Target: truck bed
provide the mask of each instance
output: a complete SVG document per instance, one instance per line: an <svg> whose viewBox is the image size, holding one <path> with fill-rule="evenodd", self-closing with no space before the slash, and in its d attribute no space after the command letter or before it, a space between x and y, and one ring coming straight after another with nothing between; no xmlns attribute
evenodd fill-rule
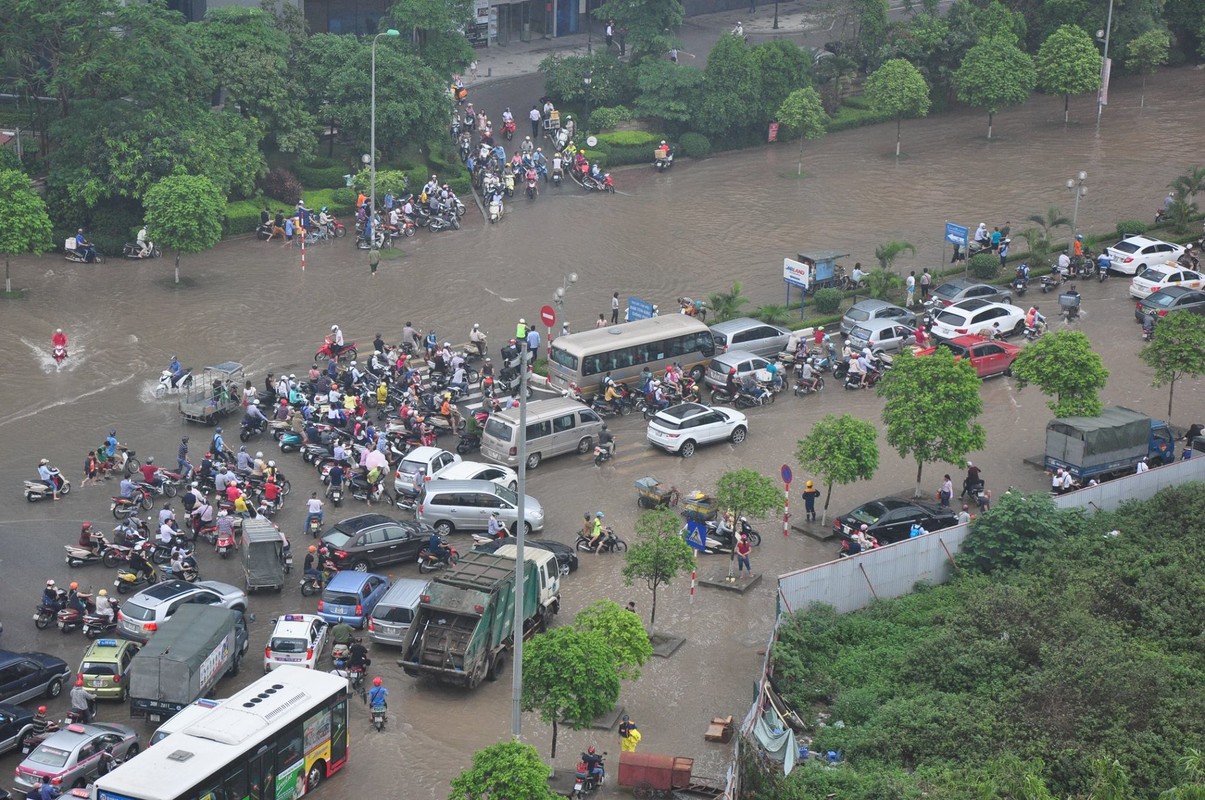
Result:
<svg viewBox="0 0 1205 800"><path fill-rule="evenodd" d="M419 635L415 638L413 651L407 655L411 664L420 668L442 671L465 672L465 656L474 633L481 620L480 616L441 613L431 611L416 623L421 626Z"/></svg>

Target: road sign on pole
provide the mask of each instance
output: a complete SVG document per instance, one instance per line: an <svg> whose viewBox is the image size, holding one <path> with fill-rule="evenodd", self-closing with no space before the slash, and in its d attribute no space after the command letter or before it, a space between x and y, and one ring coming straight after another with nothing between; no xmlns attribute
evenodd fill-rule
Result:
<svg viewBox="0 0 1205 800"><path fill-rule="evenodd" d="M555 323L556 319L555 311L551 305L545 305L541 308L540 315L541 320L547 327L551 328Z"/></svg>
<svg viewBox="0 0 1205 800"><path fill-rule="evenodd" d="M686 525L688 533L686 541L692 547L701 553L705 548L706 527L704 522L697 520L689 520Z"/></svg>
<svg viewBox="0 0 1205 800"><path fill-rule="evenodd" d="M789 465L785 464L781 468L781 476L784 483L789 484L793 478L793 472Z"/></svg>

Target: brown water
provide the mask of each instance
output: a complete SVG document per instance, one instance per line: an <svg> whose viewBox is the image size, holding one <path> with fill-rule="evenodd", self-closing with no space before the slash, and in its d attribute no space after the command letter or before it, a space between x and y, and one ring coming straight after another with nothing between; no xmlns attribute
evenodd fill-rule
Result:
<svg viewBox="0 0 1205 800"><path fill-rule="evenodd" d="M1205 74L1186 68L1155 77L1140 112L1136 83L1116 83L1098 135L1089 99L1074 101L1071 125L1062 125L1060 98L1041 98L996 116L995 139L986 141L986 114L960 113L904 123L905 157L896 162L891 125L843 133L804 146L804 180L795 179L798 149L793 143L676 165L667 175L643 167L616 171L617 195L584 194L573 184L545 191L535 203L516 196L503 223L489 227L472 211L462 232L417 235L371 279L362 253L346 241L307 249L307 271L301 272L298 250L251 240L231 241L181 264L192 288L170 287L171 263L112 260L101 266L74 265L56 255L13 260L14 285L30 287L29 299L4 303L0 352L7 379L0 388L0 484L5 486L0 542L7 648L47 648L76 660L83 648L78 639L36 632L22 616L45 576L65 578L59 545L75 538L80 519L107 520L107 487L79 489L62 503L28 506L15 491L44 454L78 481L81 454L116 426L122 439L171 467L178 437L189 432L197 455L210 431L181 425L173 400L154 400L153 385L173 353L193 368L225 360L241 361L258 386L266 370L302 372L331 323L365 346L378 330L394 341L407 320L454 342L464 341L471 322L482 323L496 352L520 315L532 321L570 270L580 277L567 294L566 315L579 330L608 309L612 290L670 307L678 295L702 296L741 281L751 306L784 301L780 259L804 249L839 249L867 265L877 244L902 238L918 248L895 265L904 270L942 265L944 220L1025 228L1024 217L1057 204L1069 215L1074 201L1063 182L1085 169L1088 191L1079 210L1080 229L1102 232L1120 218L1150 218L1171 179L1202 160L1198 129L1205 116ZM656 660L622 698L646 734L640 749L694 755L699 773L719 774L725 749L701 741L711 716L744 713L774 611L772 579L742 598L702 588L692 601L681 578L659 596L658 628L687 637L687 645L668 661ZM684 462L648 450L638 421L616 423L621 458L601 472L570 457L532 473L529 491L547 507L551 535L569 542L582 510L603 509L620 534L630 531L637 511L632 480L652 473L683 488L709 488L724 471L743 464L774 474L812 419L839 408L877 419L880 402L870 394L843 393L835 384L825 395L758 411L749 443L740 450L721 446ZM398 700L391 736L356 734L362 759L326 793L342 797L387 777L380 756L406 764L410 797L445 796L447 779L468 764L469 753L509 732L509 678L467 694L404 678L388 650L376 652L377 663ZM1086 322L1114 372L1110 401L1143 402L1156 413L1164 402L1138 367L1124 280L1085 288ZM1038 488L1043 479L1018 463L1038 447L1046 413L1033 389L1018 396L1007 380L985 384L989 449L1001 481ZM623 587L615 557L584 555L582 570L565 581L566 617L597 598L637 599L647 622L650 597L645 587ZM834 548L795 534L784 542L773 520L760 524L767 541L754 556L754 567L771 574L820 560ZM836 491L833 510L874 490L895 491L910 483L914 468L887 452L877 485ZM281 518L286 530L300 527L300 498L317 484L295 456L280 459L298 491ZM593 740L617 756L614 733L563 733L557 766L570 767L577 751ZM252 606L264 620L281 611L311 608L291 589L281 597L256 597ZM48 338L59 325L71 336L71 359L59 370L49 357ZM524 735L548 755L548 727L529 716ZM238 581L235 566L202 560L205 576ZM1177 391L1184 414L1201 406L1192 384ZM94 566L70 576L99 586L112 576ZM123 709L109 707L104 716L121 720ZM724 568L704 559L702 572Z"/></svg>

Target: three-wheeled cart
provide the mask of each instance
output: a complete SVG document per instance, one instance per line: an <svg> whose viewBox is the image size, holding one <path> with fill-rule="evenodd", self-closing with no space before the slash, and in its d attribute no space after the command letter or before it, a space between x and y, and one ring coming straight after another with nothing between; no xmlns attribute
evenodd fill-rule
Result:
<svg viewBox="0 0 1205 800"><path fill-rule="evenodd" d="M835 250L804 251L798 254L798 260L811 268L811 278L807 291L810 294L821 288L836 287L837 279L836 260L850 255Z"/></svg>
<svg viewBox="0 0 1205 800"><path fill-rule="evenodd" d="M179 402L179 410L185 421L211 425L216 425L220 418L241 408L241 388L244 384L244 371L242 365L235 362L224 362L213 366L205 367L199 380L194 380L183 398Z"/></svg>
<svg viewBox="0 0 1205 800"><path fill-rule="evenodd" d="M244 520L240 536L240 552L248 592L260 589L269 589L279 592L284 588L287 563L291 560L291 553L287 553L287 540L274 524L262 517Z"/></svg>
<svg viewBox="0 0 1205 800"><path fill-rule="evenodd" d="M632 790L634 796L640 800L652 798L671 798L681 793L685 793L718 799L724 792L723 787L692 775L694 759L685 757L646 752L620 752L618 786Z"/></svg>
<svg viewBox="0 0 1205 800"><path fill-rule="evenodd" d="M712 521L718 517L719 503L717 497L706 495L701 492L693 492L681 499L682 514L687 520L702 521Z"/></svg>
<svg viewBox="0 0 1205 800"><path fill-rule="evenodd" d="M675 487L661 483L654 477L645 477L634 482L638 492L638 506L646 509L676 507L679 501L679 492Z"/></svg>

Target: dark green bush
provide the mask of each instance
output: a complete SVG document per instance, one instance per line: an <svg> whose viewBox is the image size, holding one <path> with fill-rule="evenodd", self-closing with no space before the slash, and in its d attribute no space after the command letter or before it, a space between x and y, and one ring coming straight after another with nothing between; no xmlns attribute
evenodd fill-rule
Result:
<svg viewBox="0 0 1205 800"><path fill-rule="evenodd" d="M359 193L353 188L342 188L333 190L331 194L333 208L343 208L354 209L355 203Z"/></svg>
<svg viewBox="0 0 1205 800"><path fill-rule="evenodd" d="M103 201L90 212L87 228L88 239L96 243L102 253L109 255L120 255L124 244L134 239L137 231L143 223L143 210L140 202L131 199L114 197Z"/></svg>
<svg viewBox="0 0 1205 800"><path fill-rule="evenodd" d="M654 148L665 138L663 134L644 131L616 131L598 136L600 145L605 146L607 153L607 165L614 166L651 162Z"/></svg>
<svg viewBox="0 0 1205 800"><path fill-rule="evenodd" d="M591 130L600 131L613 128L620 123L633 119L633 112L625 106L618 106L597 108L591 112L589 121Z"/></svg>
<svg viewBox="0 0 1205 800"><path fill-rule="evenodd" d="M297 198L302 196L302 184L292 172L283 168L274 168L269 171L260 182L262 190L267 196L280 199L286 202L295 203Z"/></svg>
<svg viewBox="0 0 1205 800"><path fill-rule="evenodd" d="M689 132L682 135L679 144L678 150L681 155L692 158L704 158L710 155L712 151L712 146L710 141L705 135L694 132Z"/></svg>
<svg viewBox="0 0 1205 800"><path fill-rule="evenodd" d="M347 169L343 164L336 164L311 162L297 165L294 170L296 176L302 185L308 189L339 188L345 185L344 175L354 170Z"/></svg>
<svg viewBox="0 0 1205 800"><path fill-rule="evenodd" d="M824 314L830 314L834 313L838 310L843 297L842 293L838 290L834 288L825 288L817 291L814 296L814 304L817 313Z"/></svg>
<svg viewBox="0 0 1205 800"><path fill-rule="evenodd" d="M0 148L0 170L22 170L23 168L15 150L8 147Z"/></svg>
<svg viewBox="0 0 1205 800"><path fill-rule="evenodd" d="M1000 261L998 255L990 253L979 253L971 258L968 264L970 273L982 280L990 280L998 276L1000 272Z"/></svg>
<svg viewBox="0 0 1205 800"><path fill-rule="evenodd" d="M1122 220L1117 223L1117 234L1120 239L1129 236L1143 234L1150 228L1147 224L1141 220L1132 219L1134 220Z"/></svg>

